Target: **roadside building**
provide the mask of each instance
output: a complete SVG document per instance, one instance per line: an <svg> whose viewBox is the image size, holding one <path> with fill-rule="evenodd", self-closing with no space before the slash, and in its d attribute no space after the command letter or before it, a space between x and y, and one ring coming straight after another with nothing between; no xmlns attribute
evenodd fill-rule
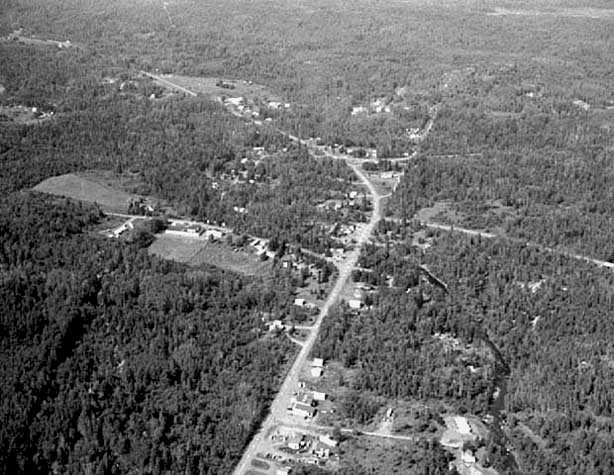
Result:
<svg viewBox="0 0 614 475"><path fill-rule="evenodd" d="M299 393L296 399L297 402L305 405L312 406L314 405L314 399L313 395L308 393L302 392L303 393Z"/></svg>
<svg viewBox="0 0 614 475"><path fill-rule="evenodd" d="M320 435L318 440L322 443L331 447L335 447L337 446L339 442L331 437L331 436L327 434L328 435Z"/></svg>
<svg viewBox="0 0 614 475"><path fill-rule="evenodd" d="M304 438L303 434L294 433L288 440L287 444L289 448L293 450L298 450L305 446Z"/></svg>
<svg viewBox="0 0 614 475"><path fill-rule="evenodd" d="M323 368L319 367L312 367L311 370L311 376L314 377L320 377L323 373Z"/></svg>
<svg viewBox="0 0 614 475"><path fill-rule="evenodd" d="M312 366L314 367L318 367L323 368L324 364L324 363L322 358L314 358L312 362Z"/></svg>
<svg viewBox="0 0 614 475"><path fill-rule="evenodd" d="M293 414L300 417L307 419L314 417L316 413L316 409L314 407L297 402L293 407Z"/></svg>
<svg viewBox="0 0 614 475"><path fill-rule="evenodd" d="M326 399L326 395L324 392L314 391L312 392L313 396L313 400L318 401L325 401Z"/></svg>

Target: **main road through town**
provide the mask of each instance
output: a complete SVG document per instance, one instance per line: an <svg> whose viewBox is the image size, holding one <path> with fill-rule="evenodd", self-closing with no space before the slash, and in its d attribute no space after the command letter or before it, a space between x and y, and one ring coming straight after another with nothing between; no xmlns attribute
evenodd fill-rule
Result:
<svg viewBox="0 0 614 475"><path fill-rule="evenodd" d="M362 246L369 240L381 216L381 198L374 187L365 174L356 163L344 156L348 164L370 192L373 209L367 225L362 228L356 239L356 246L338 266L338 276L332 289L321 309L314 325L290 369L280 389L271 405L270 412L246 449L234 472L237 475L242 475L249 470L249 462L260 451L267 435L273 427L282 424L292 425L296 421L294 416L290 415L287 410L294 391L298 389L300 373L307 364L307 359L317 338L322 322L338 299L341 292L351 275L352 269L356 266ZM329 153L330 158L342 158Z"/></svg>

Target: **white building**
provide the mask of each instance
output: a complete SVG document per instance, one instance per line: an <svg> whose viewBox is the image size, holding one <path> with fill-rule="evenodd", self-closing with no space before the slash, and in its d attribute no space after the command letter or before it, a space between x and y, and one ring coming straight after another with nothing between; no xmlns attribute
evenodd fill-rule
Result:
<svg viewBox="0 0 614 475"><path fill-rule="evenodd" d="M328 435L320 435L319 437L319 441L326 445L330 446L331 447L335 447L337 446L339 442Z"/></svg>
<svg viewBox="0 0 614 475"><path fill-rule="evenodd" d="M361 300L355 299L350 299L348 302L349 307L352 309L361 309L363 305L363 303Z"/></svg>
<svg viewBox="0 0 614 475"><path fill-rule="evenodd" d="M321 392L317 391L313 391L313 399L316 401L325 401L326 399L326 393Z"/></svg>

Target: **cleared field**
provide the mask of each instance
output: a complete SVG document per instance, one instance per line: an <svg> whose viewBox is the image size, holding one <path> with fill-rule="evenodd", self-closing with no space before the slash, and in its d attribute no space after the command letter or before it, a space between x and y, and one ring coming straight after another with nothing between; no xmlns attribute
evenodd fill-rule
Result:
<svg viewBox="0 0 614 475"><path fill-rule="evenodd" d="M247 275L268 275L271 269L271 261L262 261L254 255L243 251L234 251L230 246L220 243L213 243L198 239L162 234L157 236L155 242L149 247L149 252L160 257L192 265L209 264Z"/></svg>
<svg viewBox="0 0 614 475"><path fill-rule="evenodd" d="M127 213L128 202L140 196L121 191L81 176L72 173L49 178L32 188L36 191L67 197L86 202L96 203L106 210Z"/></svg>
<svg viewBox="0 0 614 475"><path fill-rule="evenodd" d="M233 87L231 88L224 88L217 85L220 78L210 77L195 77L170 74L164 74L159 77L198 94L200 94L214 98L219 96L252 98L257 97L264 101L280 101L279 97L274 94L264 86L254 83L250 84L247 82L240 80L224 79L223 82ZM162 86L167 86L163 82Z"/></svg>

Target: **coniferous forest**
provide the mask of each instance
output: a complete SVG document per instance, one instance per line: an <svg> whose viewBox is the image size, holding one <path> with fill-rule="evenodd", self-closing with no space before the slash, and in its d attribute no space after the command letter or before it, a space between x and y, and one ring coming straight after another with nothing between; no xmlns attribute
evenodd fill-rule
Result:
<svg viewBox="0 0 614 475"><path fill-rule="evenodd" d="M292 304L298 279L288 271L248 277L211 265L186 266L149 255L150 233L118 241L101 236L110 219L100 207L31 191L42 180L69 173L105 174L132 184L123 190L164 202L179 216L231 227L238 235L268 237L277 249L301 247L322 255L342 246L329 230L367 221L371 210L368 195L344 161L314 155L280 130L333 148L354 146L356 155L378 155L363 170L404 172L384 203L385 218L362 251L352 279L371 287L359 312L343 304L333 307L317 339L317 355L349 372L348 392L335 403L343 419L362 426L372 424L389 402L402 401L428 405L441 430L441 413L468 414L486 420L495 413L489 436L478 441L486 464L503 474L614 474L612 272L589 259L614 262L612 201L614 102L612 92L614 15L609 0L402 2L355 0L180 2L65 0L5 0L0 9L0 392L0 473L229 474L265 416L297 348L283 334L264 332L263 316L282 315ZM262 112L260 124L229 113L219 97L180 94L151 79L149 72L261 85L263 96L249 98ZM409 451L386 454L399 473L448 474L450 457L432 434ZM358 458L341 461L338 474L386 473ZM295 473L331 473L329 468L302 466ZM490 237L467 236L453 227L487 232ZM265 96L271 93L281 106L267 109ZM434 230L433 225L451 225L450 231Z"/></svg>

